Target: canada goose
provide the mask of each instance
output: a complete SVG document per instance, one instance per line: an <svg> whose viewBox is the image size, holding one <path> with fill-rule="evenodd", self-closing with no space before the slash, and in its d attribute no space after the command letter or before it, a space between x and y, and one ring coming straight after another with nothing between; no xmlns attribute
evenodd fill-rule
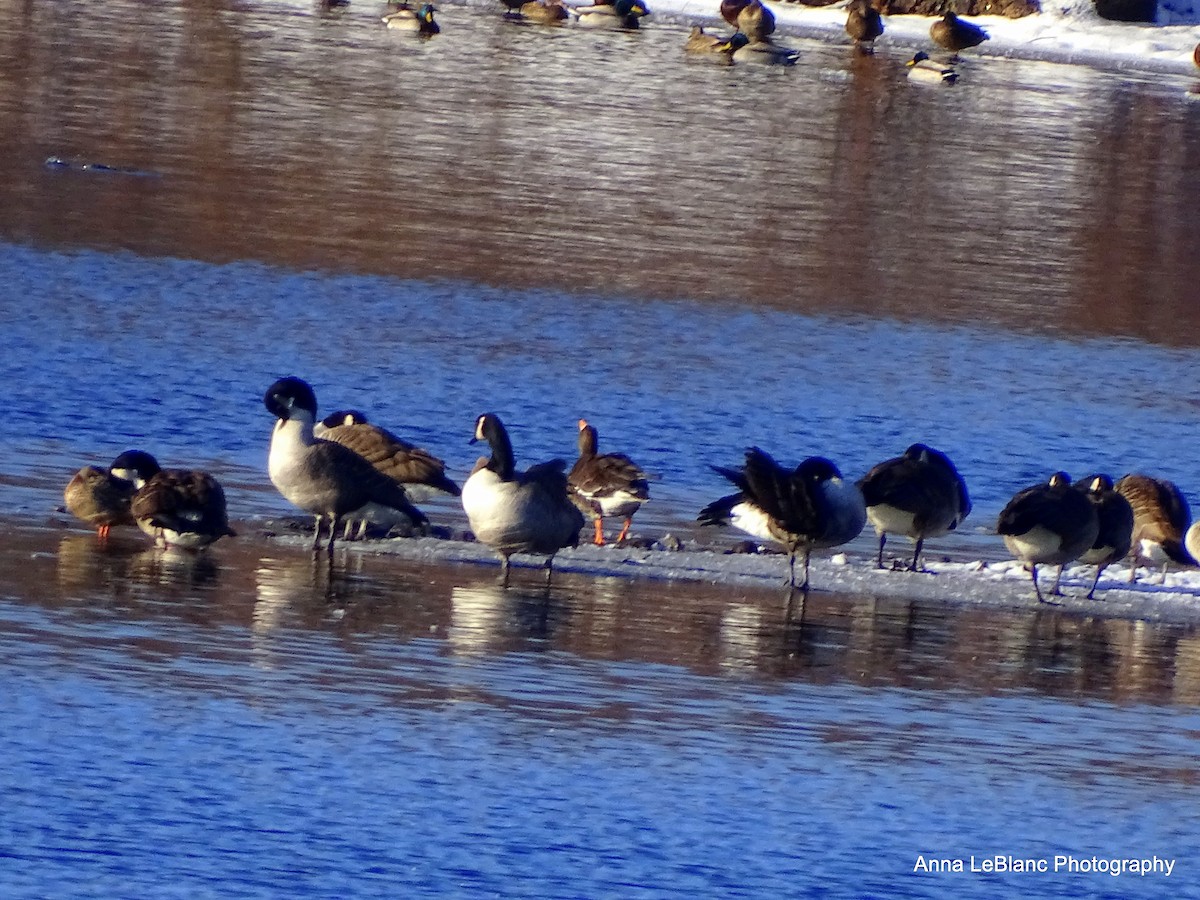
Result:
<svg viewBox="0 0 1200 900"><path fill-rule="evenodd" d="M881 15L877 9L872 5L871 0L852 0L847 8L848 12L845 28L846 33L854 40L855 47L864 53L873 53L873 42L883 34L884 28Z"/></svg>
<svg viewBox="0 0 1200 900"><path fill-rule="evenodd" d="M484 439L491 447L491 457L479 459L462 489L462 504L476 538L501 555L503 581L507 584L511 554L516 553L546 555L547 586L551 579L553 557L561 548L578 546L579 533L585 523L584 517L569 498L565 462L559 458L533 466L523 472L517 472L511 441L501 420L495 414L487 413L477 418L471 444Z"/></svg>
<svg viewBox="0 0 1200 900"><path fill-rule="evenodd" d="M97 538L106 542L112 525L136 525L130 510L130 504L137 491L135 479L146 480L159 471L159 466L152 456L141 451L131 450L119 455L107 469L91 466L80 469L69 481L64 491L64 503L68 512L97 529Z"/></svg>
<svg viewBox="0 0 1200 900"><path fill-rule="evenodd" d="M1075 486L1084 492L1095 508L1098 520L1098 534L1091 548L1079 557L1079 563L1097 566L1096 576L1091 589L1086 596L1092 600L1100 577L1107 565L1126 557L1130 549L1134 524L1134 512L1127 499L1115 490L1112 479L1108 475L1096 474L1077 482Z"/></svg>
<svg viewBox="0 0 1200 900"><path fill-rule="evenodd" d="M988 34L979 26L959 18L954 12L946 12L943 18L931 24L930 35L936 45L953 53L952 60L956 60L959 52L976 46L989 39Z"/></svg>
<svg viewBox="0 0 1200 900"><path fill-rule="evenodd" d="M268 466L271 480L286 500L315 516L313 550L319 548L322 520L330 521L330 533L327 550L332 552L338 526L345 515L361 510L369 504L393 511L413 525L427 525L426 517L411 504L403 487L378 471L365 459L341 444L317 438L313 433L317 404L313 389L301 379L289 376L278 380L269 387L264 397L264 405L277 419L271 438Z"/></svg>
<svg viewBox="0 0 1200 900"><path fill-rule="evenodd" d="M324 438L325 434L329 429L342 425L349 425L368 422L366 414L356 409L337 410L327 415L321 420L314 423L314 435L319 438Z"/></svg>
<svg viewBox="0 0 1200 900"><path fill-rule="evenodd" d="M883 551L888 533L901 534L915 541L915 549L909 571L918 571L921 549L926 538L941 536L956 528L972 510L965 483L949 458L939 451L919 443L911 445L902 455L876 465L857 483L863 494L867 516L879 537L878 567L883 569Z"/></svg>
<svg viewBox="0 0 1200 900"><path fill-rule="evenodd" d="M624 524L616 539L616 543L621 544L628 535L633 514L649 499L649 486L646 473L624 454L601 454L597 453L598 437L596 429L581 418L578 423L578 440L579 456L568 474L568 483L572 498L583 512L593 518L595 527L594 544L604 545L603 516L624 516Z"/></svg>
<svg viewBox="0 0 1200 900"><path fill-rule="evenodd" d="M954 83L958 78L958 74L952 66L935 62L923 51L919 51L905 64L908 68L908 78L914 81L930 83Z"/></svg>
<svg viewBox="0 0 1200 900"><path fill-rule="evenodd" d="M1127 474L1116 483L1115 490L1126 498L1133 510L1134 520L1131 547L1131 565L1129 582L1135 582L1138 565L1154 566L1161 565L1164 576L1171 561L1185 565L1196 565L1195 561L1184 546L1183 542L1191 520L1189 505L1177 486L1170 481L1140 474Z"/></svg>
<svg viewBox="0 0 1200 900"><path fill-rule="evenodd" d="M1185 534L1185 548L1193 560L1200 565L1200 522L1196 522L1191 525Z"/></svg>
<svg viewBox="0 0 1200 900"><path fill-rule="evenodd" d="M778 45L768 40L756 40L750 39L736 49L733 54L733 59L736 64L745 64L775 66L793 66L799 58L799 51Z"/></svg>
<svg viewBox="0 0 1200 900"><path fill-rule="evenodd" d="M518 11L520 16L524 19L537 24L555 25L567 20L569 16L567 9L562 0L528 0L519 4Z"/></svg>
<svg viewBox="0 0 1200 900"><path fill-rule="evenodd" d="M177 547L190 550L202 549L224 536L237 536L228 523L225 495L221 486L213 476L203 471L179 469L162 469L143 480L140 474L134 477L138 489L131 502L130 512L139 528L154 539L157 547Z"/></svg>
<svg viewBox="0 0 1200 900"><path fill-rule="evenodd" d="M1057 472L1045 483L1022 490L1011 499L999 516L997 531L1002 536L1010 552L1029 568L1038 600L1045 603L1037 579L1037 564L1056 564L1059 568L1051 594L1060 595L1059 584L1064 564L1076 559L1093 547L1099 530L1098 518L1094 506L1083 493L1072 488L1069 477L1065 472Z"/></svg>
<svg viewBox="0 0 1200 900"><path fill-rule="evenodd" d="M745 465L740 469L712 467L739 488L737 493L716 500L701 511L697 520L703 525L732 525L758 538L778 542L787 549L789 560L789 585L795 588L795 559L797 552L803 552L804 580L799 589L807 592L809 584L809 563L812 550L838 546L856 538L864 527L866 515L862 494L857 486L844 480L836 466L824 457L809 457L791 471L784 469L767 452L755 447L747 451Z"/></svg>
<svg viewBox="0 0 1200 900"><path fill-rule="evenodd" d="M639 0L615 0L615 2L597 3L589 6L569 7L570 14L575 17L579 25L595 28L622 29L638 29L640 18L650 14L646 6Z"/></svg>
<svg viewBox="0 0 1200 900"><path fill-rule="evenodd" d="M440 33L440 26L434 19L435 7L429 3L425 3L415 12L406 5L382 17L384 24L391 29L415 32L422 36L431 36Z"/></svg>

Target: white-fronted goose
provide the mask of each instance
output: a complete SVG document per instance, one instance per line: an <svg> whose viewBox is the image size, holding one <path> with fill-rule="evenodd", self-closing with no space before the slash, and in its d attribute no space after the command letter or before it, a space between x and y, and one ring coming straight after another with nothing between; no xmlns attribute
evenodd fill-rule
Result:
<svg viewBox="0 0 1200 900"><path fill-rule="evenodd" d="M1022 490L1013 497L1000 514L997 527L1011 553L1029 568L1039 602L1045 602L1037 581L1037 564L1051 564L1059 567L1051 594L1060 595L1059 584L1063 565L1078 558L1094 545L1100 527L1094 506L1083 493L1073 488L1066 473L1058 472L1051 476L1048 482Z"/></svg>
<svg viewBox="0 0 1200 900"><path fill-rule="evenodd" d="M565 461L557 459L533 466L523 472L516 471L511 441L500 419L489 413L478 417L471 443L482 440L490 445L491 457L479 459L462 489L462 504L476 538L501 555L503 578L507 584L511 554L522 553L547 556L547 585L551 579L553 557L561 548L578 546L579 533L586 521L569 497Z"/></svg>
<svg viewBox="0 0 1200 900"><path fill-rule="evenodd" d="M1184 565L1196 565L1195 561L1187 551L1183 542L1191 521L1189 505L1177 486L1170 481L1141 474L1127 474L1116 483L1115 490L1129 502L1134 514L1134 522L1130 555L1131 559L1130 582L1135 582L1138 565L1161 566L1164 576L1171 561Z"/></svg>
<svg viewBox="0 0 1200 900"><path fill-rule="evenodd" d="M91 466L80 469L69 481L64 491L64 504L68 512L89 525L97 528L97 536L102 542L107 540L111 527L118 525L135 526L135 522L130 511L130 504L137 491L136 480L143 482L161 469L152 455L136 450L131 450L119 455L107 469Z"/></svg>
<svg viewBox="0 0 1200 900"><path fill-rule="evenodd" d="M624 524L615 541L620 545L628 535L633 515L649 497L649 486L647 474L624 454L598 454L598 437L596 429L583 419L578 422L578 440L579 456L568 474L568 482L572 497L582 511L593 519L595 528L594 544L604 545L603 516L618 516L624 518Z"/></svg>
<svg viewBox="0 0 1200 900"><path fill-rule="evenodd" d="M390 511L414 527L428 524L425 516L411 504L403 487L378 471L365 459L341 444L317 438L314 433L317 405L314 391L304 380L287 376L273 383L264 396L265 407L278 418L271 439L268 465L271 481L286 499L315 517L313 548L319 548L322 522L329 521L330 532L327 550L332 551L338 527L347 514L363 515L376 513L363 509L372 503L379 512Z"/></svg>
<svg viewBox="0 0 1200 900"><path fill-rule="evenodd" d="M1098 522L1098 533L1092 547L1079 557L1079 563L1097 566L1096 576L1087 597L1093 600L1097 585L1103 571L1109 564L1125 558L1130 551L1134 524L1134 512L1126 498L1116 491L1111 477L1097 473L1077 482L1075 486L1084 492L1096 510Z"/></svg>
<svg viewBox="0 0 1200 900"><path fill-rule="evenodd" d="M915 549L909 571L919 571L920 552L925 538L942 536L955 529L972 510L965 483L948 456L919 442L909 447L903 455L877 464L857 483L863 494L867 517L879 537L878 567L883 568L883 552L888 533L901 534L915 541Z"/></svg>
<svg viewBox="0 0 1200 900"><path fill-rule="evenodd" d="M767 453L756 447L747 451L745 465L740 469L713 467L736 486L739 492L716 500L703 509L697 520L702 524L722 525L730 524L756 537L781 543L787 550L789 559L789 585L795 587L795 559L797 553L803 553L804 579L799 589L807 592L809 585L809 564L812 551L841 545L857 537L866 523L866 512L861 492L857 486L843 479L837 467L825 457L809 457L791 471L784 469Z"/></svg>
<svg viewBox="0 0 1200 900"><path fill-rule="evenodd" d="M176 468L156 471L147 479L142 478L145 467L138 469L134 477L138 489L131 502L130 512L139 528L154 539L157 547L177 547L190 550L199 550L226 536L237 536L228 521L225 495L221 486L213 476L206 472Z"/></svg>

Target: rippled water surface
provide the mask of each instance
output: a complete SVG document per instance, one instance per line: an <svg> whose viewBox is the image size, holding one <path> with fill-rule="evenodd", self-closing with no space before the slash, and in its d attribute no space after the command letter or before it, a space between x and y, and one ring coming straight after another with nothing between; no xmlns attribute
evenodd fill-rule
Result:
<svg viewBox="0 0 1200 900"><path fill-rule="evenodd" d="M796 617L773 591L562 574L547 597L527 570L504 592L488 568L343 554L329 567L261 537L262 523L288 510L267 482L265 386L285 372L311 379L324 409L353 406L441 455L460 480L475 460L466 442L478 412L500 413L524 462L572 454L578 416L660 477L636 524L645 535L686 528L722 487L709 465L734 463L752 442L787 460L826 453L853 477L917 439L946 449L967 477L977 509L958 545L995 555L991 524L1009 495L1052 471L1151 471L1177 480L1194 501L1196 428L1197 119L1188 84L1044 64L971 59L950 91L908 86L899 46L857 59L836 38L787 38L803 55L793 71L747 71L684 60L685 22L655 15L637 35L514 27L488 5L440 4L443 34L425 44L381 29L370 2L332 13L301 2L113 2L78 10L61 4L7 3L0 44L0 360L5 396L0 478L6 540L0 550L1 896L212 896L1182 896L1195 895L1200 659L1194 627L1024 611L992 611L817 593ZM135 446L219 473L244 536L195 559L156 554L128 535L104 547L54 513L70 471ZM1164 857L1177 863L1173 876L913 874L916 857ZM850 546L850 565L866 564L869 536ZM461 525L461 511L443 504L430 517Z"/></svg>

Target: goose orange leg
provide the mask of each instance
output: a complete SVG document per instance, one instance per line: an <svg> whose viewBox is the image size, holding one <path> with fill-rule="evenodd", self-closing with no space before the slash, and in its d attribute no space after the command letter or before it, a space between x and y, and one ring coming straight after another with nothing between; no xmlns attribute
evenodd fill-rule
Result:
<svg viewBox="0 0 1200 900"><path fill-rule="evenodd" d="M603 546L605 542L603 534L603 525L601 517L597 517L594 521L595 531L594 540L594 544L598 546Z"/></svg>
<svg viewBox="0 0 1200 900"><path fill-rule="evenodd" d="M109 536L111 526L108 524L101 524L98 529L98 539L102 542L106 542Z"/></svg>
<svg viewBox="0 0 1200 900"><path fill-rule="evenodd" d="M621 544L627 537L631 527L631 517L626 517L623 526L616 539L616 544Z"/></svg>

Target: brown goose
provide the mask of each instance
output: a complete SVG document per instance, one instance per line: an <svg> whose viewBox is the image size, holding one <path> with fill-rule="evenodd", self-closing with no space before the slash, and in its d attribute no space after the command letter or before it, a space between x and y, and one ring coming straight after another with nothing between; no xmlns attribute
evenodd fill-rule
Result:
<svg viewBox="0 0 1200 900"><path fill-rule="evenodd" d="M960 51L974 47L989 39L988 33L978 26L959 18L954 12L947 12L942 18L931 25L930 36L938 46L952 52L951 61L956 60Z"/></svg>
<svg viewBox="0 0 1200 900"><path fill-rule="evenodd" d="M264 396L264 405L277 419L271 438L268 466L271 481L286 499L315 517L313 549L319 548L322 521L331 523L327 551L332 552L338 527L347 514L356 514L369 504L392 513L414 526L427 525L427 518L411 504L403 487L377 470L365 459L341 444L317 438L314 433L317 405L314 391L305 381L295 377L285 377L272 384Z"/></svg>
<svg viewBox="0 0 1200 900"><path fill-rule="evenodd" d="M136 525L130 510L130 504L137 491L135 480L140 478L143 482L159 470L159 466L152 456L141 451L131 450L119 455L107 469L91 466L80 469L69 481L64 491L64 503L68 512L97 529L99 541L107 541L111 527L117 525Z"/></svg>
<svg viewBox="0 0 1200 900"><path fill-rule="evenodd" d="M697 520L703 525L732 525L755 537L780 543L787 549L789 560L789 586L795 587L795 559L798 552L803 554L804 578L799 590L807 591L809 587L809 563L812 550L839 546L857 537L865 524L866 516L862 495L857 486L842 479L841 473L831 461L822 457L810 457L790 471L782 467L769 455L758 448L751 448L741 469L713 467L736 486L739 492L716 500L701 511Z"/></svg>
<svg viewBox="0 0 1200 900"><path fill-rule="evenodd" d="M1164 576L1171 561L1184 565L1196 565L1195 561L1182 544L1191 519L1188 503L1177 486L1170 481L1140 474L1127 474L1116 483L1115 490L1129 502L1134 514L1131 556L1130 582L1135 582L1138 565L1161 566Z"/></svg>
<svg viewBox="0 0 1200 900"><path fill-rule="evenodd" d="M1126 498L1116 491L1111 478L1103 474L1095 474L1076 483L1076 488L1082 490L1095 507L1098 520L1098 534L1091 548L1079 557L1079 563L1097 566L1096 576L1087 598L1093 600L1097 585L1103 571L1109 564L1125 558L1130 549L1134 524L1134 512Z"/></svg>
<svg viewBox="0 0 1200 900"><path fill-rule="evenodd" d="M596 429L581 418L578 423L578 440L579 456L567 476L573 502L587 515L592 517L595 528L594 543L599 546L605 543L603 532L603 516L624 516L624 524L616 539L616 543L621 544L628 535L633 514L649 499L649 485L646 473L624 454L601 454L597 453L598 437Z"/></svg>
<svg viewBox="0 0 1200 900"><path fill-rule="evenodd" d="M586 521L569 497L565 462L559 459L536 465L523 472L516 471L512 446L504 425L496 415L488 413L477 417L472 443L481 440L487 441L491 449L491 457L480 458L463 486L461 498L469 523L477 539L501 555L503 582L507 585L511 554L522 553L547 556L547 587L552 576L553 557L561 548L578 546L579 533Z"/></svg>
<svg viewBox="0 0 1200 900"><path fill-rule="evenodd" d="M1058 472L1051 476L1048 482L1022 490L1013 497L1000 514L997 529L1011 553L1029 569L1039 602L1046 602L1037 583L1037 564L1051 564L1059 567L1051 594L1060 596L1059 584L1064 564L1076 559L1093 547L1100 528L1095 509L1084 493L1073 489L1066 473Z"/></svg>
<svg viewBox="0 0 1200 900"><path fill-rule="evenodd" d="M157 546L199 550L226 536L236 536L228 521L225 496L222 487L212 475L202 471L179 469L167 469L158 471L145 480L137 478L138 490L131 502L130 511L139 528L154 539Z"/></svg>
<svg viewBox="0 0 1200 900"><path fill-rule="evenodd" d="M880 12L872 5L871 0L854 0L847 6L848 12L845 28L846 33L854 40L855 47L864 53L873 53L873 42L883 34L884 28Z"/></svg>
<svg viewBox="0 0 1200 900"><path fill-rule="evenodd" d="M926 538L942 536L955 529L971 511L971 504L965 483L949 458L939 451L919 443L909 447L902 456L887 460L874 467L857 483L863 494L867 516L879 537L878 567L883 569L883 552L888 533L901 534L915 541L915 548L909 571L918 571L921 549Z"/></svg>

